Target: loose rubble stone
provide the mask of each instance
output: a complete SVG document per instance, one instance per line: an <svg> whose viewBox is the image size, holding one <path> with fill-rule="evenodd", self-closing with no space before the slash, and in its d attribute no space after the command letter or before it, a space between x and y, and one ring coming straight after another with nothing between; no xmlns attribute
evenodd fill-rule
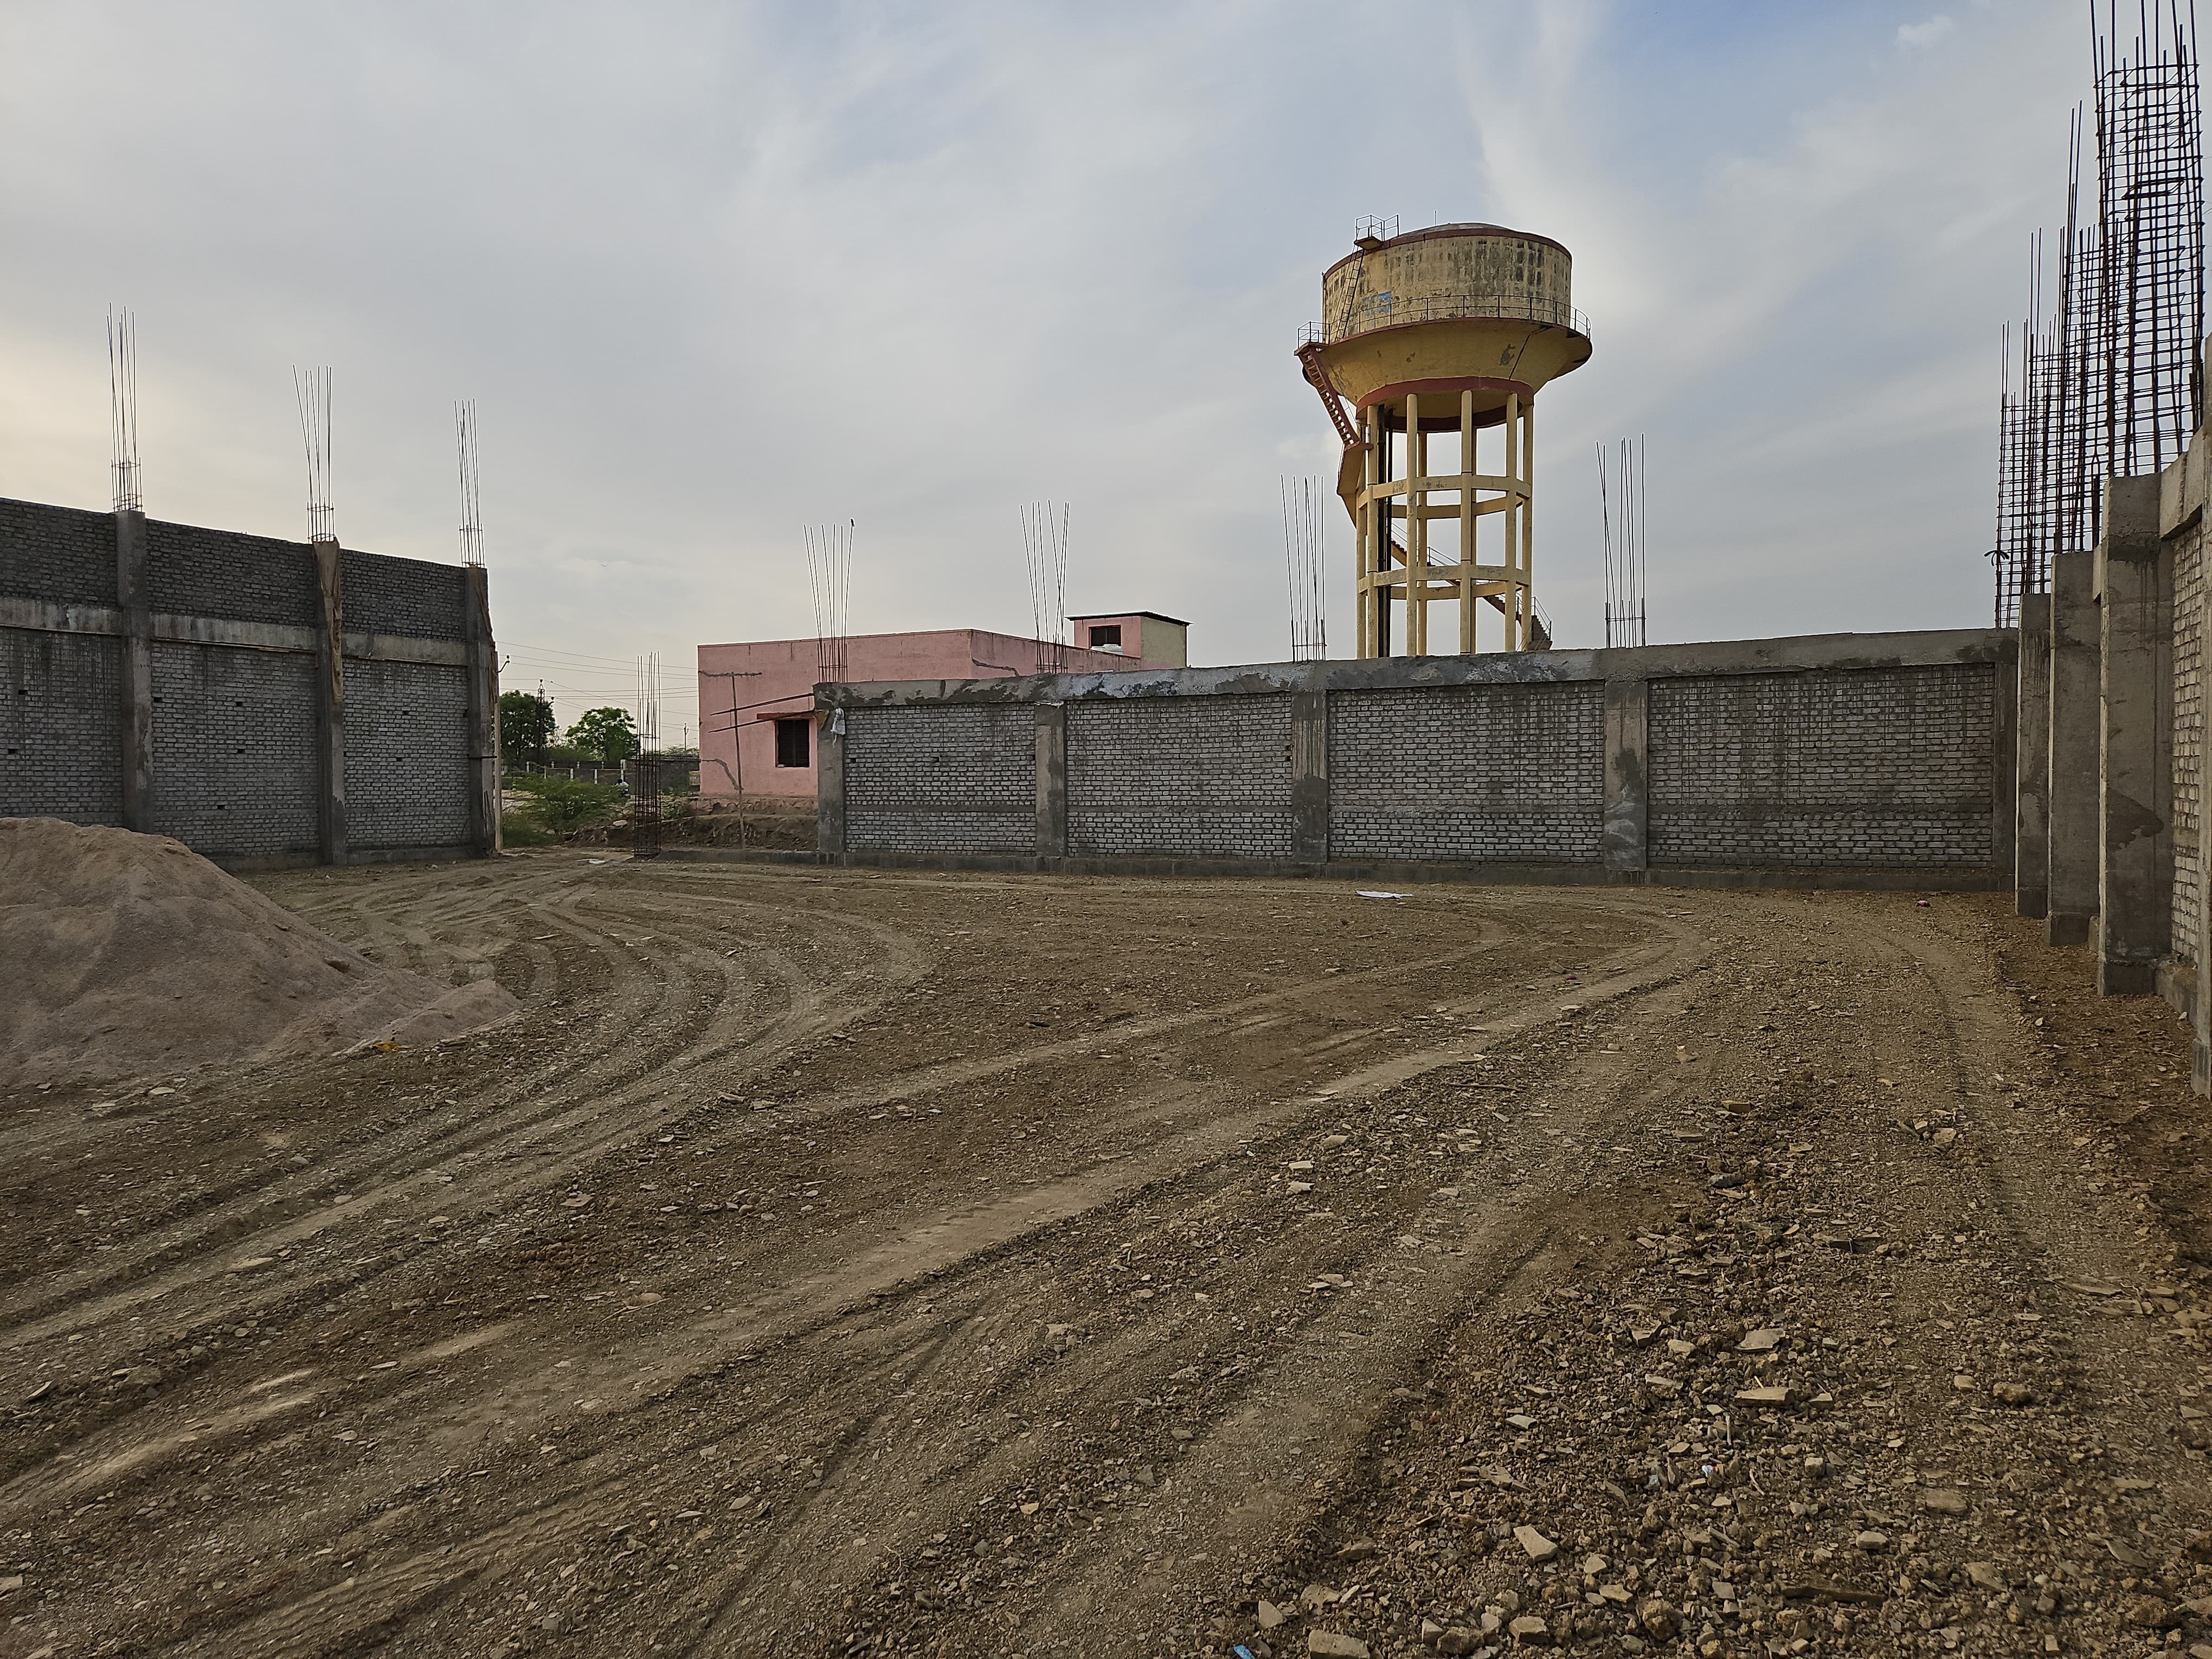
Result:
<svg viewBox="0 0 2212 1659"><path fill-rule="evenodd" d="M1954 1489L1941 1488L1929 1488L1922 1492L1922 1506L1930 1512L1955 1516L1962 1516L1967 1513L1969 1506L1963 1493Z"/></svg>
<svg viewBox="0 0 2212 1659"><path fill-rule="evenodd" d="M1523 1524L1515 1528L1514 1535L1533 1562L1550 1561L1558 1554L1558 1545L1533 1526Z"/></svg>
<svg viewBox="0 0 2212 1659"><path fill-rule="evenodd" d="M1327 1659L1369 1659L1370 1649L1365 1641L1340 1633L1319 1630L1310 1630L1307 1638L1307 1649L1310 1655L1323 1656Z"/></svg>

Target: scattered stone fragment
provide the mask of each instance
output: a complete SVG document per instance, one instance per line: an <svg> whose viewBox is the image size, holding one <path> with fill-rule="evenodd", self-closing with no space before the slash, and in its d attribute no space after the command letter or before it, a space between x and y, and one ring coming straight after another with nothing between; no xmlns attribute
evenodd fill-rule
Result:
<svg viewBox="0 0 2212 1659"><path fill-rule="evenodd" d="M1317 1610L1339 1600L1339 1593L1331 1587L1316 1583L1307 1585L1301 1593L1299 1600L1307 1608Z"/></svg>
<svg viewBox="0 0 2212 1659"><path fill-rule="evenodd" d="M2165 1630L2176 1627L2184 1620L2183 1610L2152 1595L2133 1599L2128 1605L2125 1615L2130 1623L2142 1628Z"/></svg>
<svg viewBox="0 0 2212 1659"><path fill-rule="evenodd" d="M1979 1588L1991 1591L2001 1592L2008 1588L2004 1577L1990 1561L1970 1561L1964 1564L1964 1569L1970 1581Z"/></svg>
<svg viewBox="0 0 2212 1659"><path fill-rule="evenodd" d="M1991 1397L2002 1404L2011 1406L2023 1406L2034 1403L2037 1398L2035 1391L2027 1383L2013 1381L2004 1381L1993 1383L1990 1391Z"/></svg>
<svg viewBox="0 0 2212 1659"><path fill-rule="evenodd" d="M1256 1611L1257 1622L1262 1629L1271 1629L1279 1626L1286 1621L1287 1615L1269 1601L1262 1599L1258 1601Z"/></svg>
<svg viewBox="0 0 2212 1659"><path fill-rule="evenodd" d="M1310 1630L1307 1638L1308 1652L1311 1655L1329 1656L1329 1659L1369 1659L1370 1650L1367 1644L1358 1638L1335 1632L1318 1630Z"/></svg>
<svg viewBox="0 0 2212 1659"><path fill-rule="evenodd" d="M1523 1524L1515 1528L1514 1535L1531 1560L1539 1563L1551 1560L1558 1554L1558 1545L1533 1526Z"/></svg>
<svg viewBox="0 0 2212 1659"><path fill-rule="evenodd" d="M1778 1328L1761 1328L1747 1333L1736 1346L1740 1352L1761 1352L1771 1351L1785 1336L1784 1331Z"/></svg>
<svg viewBox="0 0 2212 1659"><path fill-rule="evenodd" d="M1349 1562L1356 1562L1366 1559L1379 1553L1379 1547L1373 1540L1362 1538L1346 1544L1335 1553L1337 1559Z"/></svg>
<svg viewBox="0 0 2212 1659"><path fill-rule="evenodd" d="M1858 1533L1854 1540L1855 1547L1864 1553L1874 1553L1887 1551L1892 1541L1888 1534L1878 1529L1868 1528Z"/></svg>
<svg viewBox="0 0 2212 1659"><path fill-rule="evenodd" d="M1929 1511L1947 1516L1963 1516L1968 1512L1969 1505L1963 1493L1956 1489L1929 1488L1922 1492L1922 1506Z"/></svg>
<svg viewBox="0 0 2212 1659"><path fill-rule="evenodd" d="M1792 1402L1793 1392L1786 1384L1739 1390L1734 1396L1735 1402L1749 1406L1775 1408L1785 1407Z"/></svg>
<svg viewBox="0 0 2212 1659"><path fill-rule="evenodd" d="M1509 1632L1516 1641L1525 1644L1547 1644L1551 1636L1549 1624L1542 1617L1533 1614L1522 1614L1512 1620L1507 1628Z"/></svg>
<svg viewBox="0 0 2212 1659"><path fill-rule="evenodd" d="M1655 1598L1644 1601L1637 1610L1637 1620L1644 1634L1657 1642L1671 1641L1680 1629L1680 1615L1672 1605L1663 1600Z"/></svg>

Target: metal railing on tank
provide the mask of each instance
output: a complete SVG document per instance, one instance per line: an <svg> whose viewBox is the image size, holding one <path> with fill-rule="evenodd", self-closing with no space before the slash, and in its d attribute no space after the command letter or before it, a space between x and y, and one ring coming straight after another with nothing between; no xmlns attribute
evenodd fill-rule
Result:
<svg viewBox="0 0 2212 1659"><path fill-rule="evenodd" d="M1431 295L1401 300L1392 294L1376 295L1360 302L1345 319L1328 324L1309 323L1300 331L1299 345L1331 344L1376 330L1431 321L1465 319L1523 320L1565 328L1589 338L1591 332L1588 315L1567 304L1526 293L1503 292Z"/></svg>

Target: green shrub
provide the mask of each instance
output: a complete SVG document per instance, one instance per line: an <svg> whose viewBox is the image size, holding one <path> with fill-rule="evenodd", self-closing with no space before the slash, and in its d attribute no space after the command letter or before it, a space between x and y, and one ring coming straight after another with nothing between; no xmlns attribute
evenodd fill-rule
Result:
<svg viewBox="0 0 2212 1659"><path fill-rule="evenodd" d="M613 816L623 802L623 793L614 785L553 776L513 773L503 781L506 789L533 797L526 813L540 828L555 835L562 835L599 819Z"/></svg>
<svg viewBox="0 0 2212 1659"><path fill-rule="evenodd" d="M520 810L504 812L501 820L501 843L503 847L528 847L550 844L555 838L538 823L531 811Z"/></svg>

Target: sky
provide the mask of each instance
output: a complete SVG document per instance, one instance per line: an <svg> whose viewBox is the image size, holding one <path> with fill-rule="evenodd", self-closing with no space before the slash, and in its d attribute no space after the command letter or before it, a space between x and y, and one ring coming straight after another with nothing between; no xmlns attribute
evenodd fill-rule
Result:
<svg viewBox="0 0 2212 1659"><path fill-rule="evenodd" d="M1194 662L1279 661L1290 653L1281 481L1334 472L1337 442L1292 350L1358 220L1495 221L1565 243L1595 355L1538 401L1536 594L1563 646L1602 642L1597 445L1642 434L1652 641L1988 623L2000 326L2025 306L2030 231L2062 216L2068 112L2088 88L2087 24L2079 1L1367 0L691 3L0 0L0 495L104 510L110 503L106 311L135 313L145 506L156 517L301 538L307 485L292 371L332 368L335 529L349 546L458 562L454 400L477 404L484 550L507 687L547 687L562 719L632 696L639 655L661 658L664 740L695 732L696 644L814 635L806 527L851 527L850 631L963 627L1032 631L1021 506L1066 502L1070 611L1152 610L1190 620ZM1340 513L1327 525L1331 654L1350 654L1352 537Z"/></svg>

